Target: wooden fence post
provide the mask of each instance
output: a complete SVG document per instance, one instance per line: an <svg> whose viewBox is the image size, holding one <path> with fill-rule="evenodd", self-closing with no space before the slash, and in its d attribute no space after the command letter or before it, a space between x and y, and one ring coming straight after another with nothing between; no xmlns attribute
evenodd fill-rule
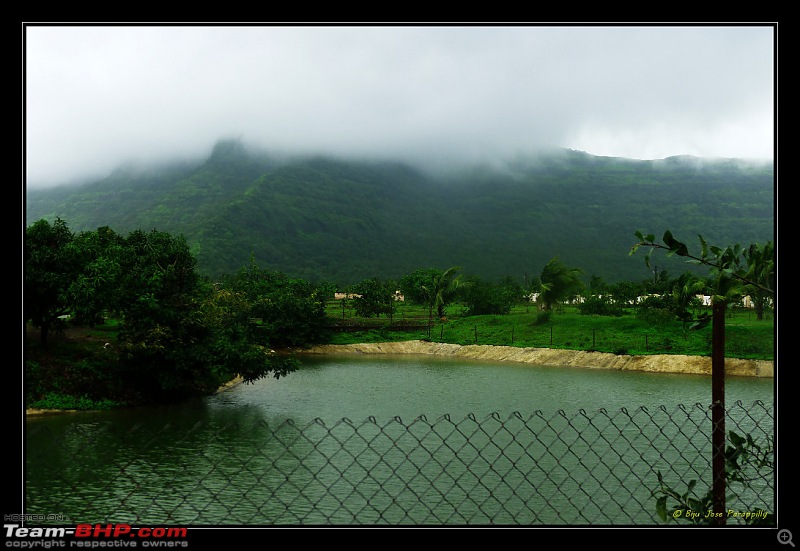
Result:
<svg viewBox="0 0 800 551"><path fill-rule="evenodd" d="M725 424L725 400L724 396L725 384L725 323L726 303L722 301L714 301L712 308L712 449L712 483L714 520L720 525L726 524L726 497L725 446L726 437Z"/></svg>

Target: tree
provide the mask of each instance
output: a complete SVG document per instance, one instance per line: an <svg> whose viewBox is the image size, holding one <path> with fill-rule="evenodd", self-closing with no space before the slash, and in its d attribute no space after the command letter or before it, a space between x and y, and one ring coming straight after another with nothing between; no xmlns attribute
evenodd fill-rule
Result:
<svg viewBox="0 0 800 551"><path fill-rule="evenodd" d="M609 287L608 291L615 303L621 306L631 306L635 305L637 300L644 292L644 287L641 283L621 281L614 284Z"/></svg>
<svg viewBox="0 0 800 551"><path fill-rule="evenodd" d="M432 322L434 309L440 319L444 317L446 308L457 296L464 284L458 273L460 266L456 266L443 270L433 268L421 269L402 277L400 283L402 292L406 298L416 303L427 306L429 310L429 323Z"/></svg>
<svg viewBox="0 0 800 551"><path fill-rule="evenodd" d="M266 334L267 342L274 347L304 347L323 340L328 330L328 321L324 292L318 290L314 284L299 278L292 278L282 275L272 293L261 300L255 313L260 315L267 329Z"/></svg>
<svg viewBox="0 0 800 551"><path fill-rule="evenodd" d="M395 283L382 281L378 278L368 278L358 283L354 289L354 293L357 295L354 300L354 307L357 315L365 317L379 316L385 313L391 317L394 310L395 302L394 293L397 287Z"/></svg>
<svg viewBox="0 0 800 551"><path fill-rule="evenodd" d="M630 255L634 254L641 246L651 248L645 258L645 263L649 268L651 255L656 250L664 250L668 256L676 255L688 258L690 263L709 267L711 274L708 284L712 293L712 302L722 306L740 301L743 292L761 293L770 297L774 295L775 275L775 255L773 242L768 242L764 245L753 244L744 249L738 244L724 248L709 245L702 237L698 235L701 249L699 255L690 254L687 245L675 239L668 229L662 238L663 244L656 243L653 234L645 236L640 232L634 232L639 241L631 248ZM702 314L694 320L694 328L700 328L705 326L713 319L707 314ZM688 322L687 313L681 313L682 319ZM695 282L689 283L697 290Z"/></svg>
<svg viewBox="0 0 800 551"><path fill-rule="evenodd" d="M607 292L609 288L609 286L602 277L595 275L590 276L588 291L589 290L590 294L595 295L601 294Z"/></svg>
<svg viewBox="0 0 800 551"><path fill-rule="evenodd" d="M251 255L250 264L240 269L238 273L223 280L221 284L224 288L240 293L244 296L249 308L249 316L260 320L260 339L273 348L304 346L324 339L328 326L328 321L325 307L328 287L320 288L304 280L291 278L280 272L259 267Z"/></svg>
<svg viewBox="0 0 800 551"><path fill-rule="evenodd" d="M124 254L124 238L107 227L101 227L94 231L85 231L76 236L73 242L80 257L79 270L69 288L68 293L73 315L72 322L78 325L93 325L102 321L103 313L116 310L116 295L122 271L120 262Z"/></svg>
<svg viewBox="0 0 800 551"><path fill-rule="evenodd" d="M213 285L209 287L201 307L202 325L208 329L206 356L210 359L209 390L215 390L222 383L230 380L237 375L241 377L245 383L251 383L262 378L271 373L277 379L297 369L297 361L290 356L276 353L268 347L256 324L253 323L251 316L252 310L243 293L238 293Z"/></svg>
<svg viewBox="0 0 800 551"><path fill-rule="evenodd" d="M771 241L763 246L756 244L744 249L738 244L722 248L710 245L699 235L700 254L691 255L686 244L674 238L670 230L666 230L662 238L663 244L656 243L653 234L645 235L638 231L634 232L639 241L632 246L630 254L634 254L641 247L651 248L645 258L645 263L649 267L652 253L656 250L664 250L668 256L675 255L689 258L689 262L708 267L711 273L712 301L712 314L703 313L693 320L685 310L680 314L683 322L692 322L692 328L701 328L712 322L712 474L713 512L717 514L721 524L725 524L725 487L726 483L725 466L725 409L724 392L725 370L725 315L727 304L739 301L744 290L757 291L773 295L776 281L774 247Z"/></svg>
<svg viewBox="0 0 800 551"><path fill-rule="evenodd" d="M429 322L432 310L435 309L438 318L443 319L445 316L445 308L455 299L458 294L462 284L458 271L461 267L455 266L443 271L433 273L431 279L423 284L422 289L429 307Z"/></svg>
<svg viewBox="0 0 800 551"><path fill-rule="evenodd" d="M137 401L172 401L208 391L210 362L207 346L211 332L200 314L202 299L201 281L195 270L195 261L184 238L157 231L146 232L137 230L130 233L124 242L124 253L121 259L121 275L117 288L116 303L122 317L118 339L120 375L137 394Z"/></svg>
<svg viewBox="0 0 800 551"><path fill-rule="evenodd" d="M276 378L296 368L294 358L272 352L268 345L277 342L294 344L316 338L326 322L323 297L308 283L256 270L243 270L241 289L227 289L202 279L196 271L196 261L183 237L162 232L137 230L122 238L107 227L75 236L60 218L53 225L42 219L26 229L24 252L24 317L41 329L41 341L46 344L48 334L67 314L91 326L106 309L120 319L117 346L104 353L101 371L96 372L96 397L128 403L166 402L209 393L238 375L249 383L272 373ZM253 314L264 316L266 323L257 328L252 321ZM65 383L61 389L73 387Z"/></svg>
<svg viewBox="0 0 800 551"><path fill-rule="evenodd" d="M550 311L557 304L571 296L579 293L583 287L580 276L583 272L577 268L570 268L565 265L555 256L544 268L541 275L541 290L537 301L541 310Z"/></svg>
<svg viewBox="0 0 800 551"><path fill-rule="evenodd" d="M424 269L418 269L400 278L400 289L407 301L420 305L428 305L428 299L426 290L426 285L434 279L440 270L433 268L426 268Z"/></svg>
<svg viewBox="0 0 800 551"><path fill-rule="evenodd" d="M469 278L462 290L462 300L467 310L467 315L475 315L492 314L499 315L508 314L514 304L519 302L524 293L521 287L508 278L496 283L486 282L476 275Z"/></svg>
<svg viewBox="0 0 800 551"><path fill-rule="evenodd" d="M57 329L62 322L63 317L71 314L72 310L68 292L81 266L81 260L77 250L73 245L74 236L63 219L57 218L52 225L44 219L38 221L26 229L24 244L24 266L23 311L26 321L30 320L33 326L40 329L40 342L46 346L51 329Z"/></svg>
<svg viewBox="0 0 800 551"><path fill-rule="evenodd" d="M771 241L763 245L757 244L752 244L741 252L748 266L754 266L753 271L753 278L758 281L766 282L769 289L775 288L775 256L774 245ZM745 284L742 291L750 295L756 314L757 320L762 320L766 306L770 303L772 295L768 290L759 285ZM757 272L761 269L761 273Z"/></svg>

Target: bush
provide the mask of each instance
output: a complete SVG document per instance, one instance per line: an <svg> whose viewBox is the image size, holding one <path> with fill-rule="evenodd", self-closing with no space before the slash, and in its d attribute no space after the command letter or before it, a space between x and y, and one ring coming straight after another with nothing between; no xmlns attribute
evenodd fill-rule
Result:
<svg viewBox="0 0 800 551"><path fill-rule="evenodd" d="M652 295L647 297L638 304L636 308L636 315L637 319L650 324L659 325L672 322L676 319L678 310L674 301L671 295Z"/></svg>
<svg viewBox="0 0 800 551"><path fill-rule="evenodd" d="M509 285L489 283L473 277L462 291L462 300L465 307L465 315L471 316L480 315L504 315L509 313L514 303L518 301L518 291Z"/></svg>
<svg viewBox="0 0 800 551"><path fill-rule="evenodd" d="M28 408L39 409L78 410L102 410L111 409L122 404L109 400L92 400L84 396L77 397L55 393L48 393L42 399L29 403Z"/></svg>
<svg viewBox="0 0 800 551"><path fill-rule="evenodd" d="M549 323L551 319L552 315L552 311L548 310L546 311L542 311L538 312L535 319L533 323L534 326L544 325Z"/></svg>
<svg viewBox="0 0 800 551"><path fill-rule="evenodd" d="M638 308L636 312L636 316L640 321L655 325L667 324L675 321L676 317L672 310L660 308Z"/></svg>
<svg viewBox="0 0 800 551"><path fill-rule="evenodd" d="M598 315L620 317L626 313L623 308L615 304L607 297L591 296L582 303L577 306L581 315Z"/></svg>

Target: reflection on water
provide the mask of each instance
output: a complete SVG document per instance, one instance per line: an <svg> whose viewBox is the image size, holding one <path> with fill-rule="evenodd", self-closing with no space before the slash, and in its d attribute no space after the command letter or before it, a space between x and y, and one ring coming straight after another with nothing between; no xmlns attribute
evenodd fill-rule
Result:
<svg viewBox="0 0 800 551"><path fill-rule="evenodd" d="M179 405L31 418L26 425L27 513L64 514L74 522L221 524L566 524L655 523L651 492L656 469L670 474L674 482L708 478L710 377L654 374L463 361L430 357L370 357L304 357L302 369L288 376L235 387L217 395ZM727 427L764 435L772 435L773 379L728 378L725 402L734 407ZM759 504L770 505L770 488L760 487Z"/></svg>
<svg viewBox="0 0 800 551"><path fill-rule="evenodd" d="M263 380L251 385L243 385L209 400L209 408L256 405L270 418L304 420L320 418L329 422L345 417L359 421L371 415L382 421L397 416L409 420L423 414L430 418L445 414L461 416L471 413L480 417L495 412L506 414L515 411L525 413L540 410L547 412L647 407L705 404L711 403L710 376L646 373L464 360L442 357L403 355L392 356L346 355L347 356L303 357L303 369L284 378ZM770 378L728 377L726 384L726 402L773 401L774 381Z"/></svg>

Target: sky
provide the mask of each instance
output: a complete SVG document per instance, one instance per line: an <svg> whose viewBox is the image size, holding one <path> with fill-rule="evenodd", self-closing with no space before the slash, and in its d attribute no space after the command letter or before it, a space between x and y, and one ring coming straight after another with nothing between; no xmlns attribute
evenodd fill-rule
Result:
<svg viewBox="0 0 800 551"><path fill-rule="evenodd" d="M481 162L509 158L545 147L571 148L596 155L656 160L675 155L773 160L776 140L776 24L698 25L387 25L295 25L199 26L40 24L23 23L23 134L26 186L34 188L105 176L124 163L205 158L219 139L237 138L248 144L282 153L317 153L426 162Z"/></svg>

